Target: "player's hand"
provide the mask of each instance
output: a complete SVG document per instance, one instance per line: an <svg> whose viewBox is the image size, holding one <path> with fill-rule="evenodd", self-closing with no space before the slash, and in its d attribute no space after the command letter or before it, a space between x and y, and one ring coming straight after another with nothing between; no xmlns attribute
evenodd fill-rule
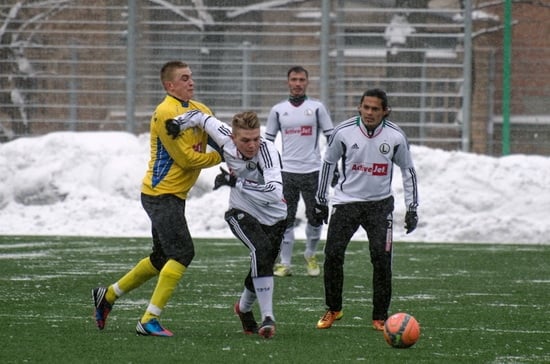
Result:
<svg viewBox="0 0 550 364"><path fill-rule="evenodd" d="M180 132L181 131L179 126L176 120L174 119L169 119L165 121L165 127L168 135L172 136L173 139L176 139Z"/></svg>
<svg viewBox="0 0 550 364"><path fill-rule="evenodd" d="M191 110L172 119L165 120L165 125L168 135L175 139L179 135L180 131L183 131L189 128L197 126L204 127L204 124L211 116L204 113L198 110Z"/></svg>
<svg viewBox="0 0 550 364"><path fill-rule="evenodd" d="M216 190L222 186L226 185L231 187L235 186L237 181L237 177L231 174L223 168L221 166L220 169L221 173L216 176L215 178L213 190Z"/></svg>
<svg viewBox="0 0 550 364"><path fill-rule="evenodd" d="M324 223L326 224L328 223L328 219L329 209L327 205L323 205L318 203L316 203L314 208L313 213L315 220L320 224Z"/></svg>
<svg viewBox="0 0 550 364"><path fill-rule="evenodd" d="M331 181L331 187L335 187L338 183L338 182L340 175L338 168L336 168L334 172L333 177Z"/></svg>
<svg viewBox="0 0 550 364"><path fill-rule="evenodd" d="M405 225L406 233L408 234L416 229L418 221L418 218L416 210L412 210L407 211L405 217Z"/></svg>

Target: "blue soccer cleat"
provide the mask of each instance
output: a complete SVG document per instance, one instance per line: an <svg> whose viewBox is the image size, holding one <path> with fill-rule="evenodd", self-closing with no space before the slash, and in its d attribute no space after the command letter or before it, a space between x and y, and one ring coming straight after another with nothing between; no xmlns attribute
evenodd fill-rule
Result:
<svg viewBox="0 0 550 364"><path fill-rule="evenodd" d="M174 336L172 332L166 329L161 326L157 319L154 318L146 323L142 323L139 320L136 327L136 334L144 336L150 336L169 337Z"/></svg>
<svg viewBox="0 0 550 364"><path fill-rule="evenodd" d="M92 297L94 302L95 310L95 318L97 327L101 330L103 330L105 326L107 317L112 309L112 304L108 303L105 297L108 288L102 287L97 287L92 290Z"/></svg>

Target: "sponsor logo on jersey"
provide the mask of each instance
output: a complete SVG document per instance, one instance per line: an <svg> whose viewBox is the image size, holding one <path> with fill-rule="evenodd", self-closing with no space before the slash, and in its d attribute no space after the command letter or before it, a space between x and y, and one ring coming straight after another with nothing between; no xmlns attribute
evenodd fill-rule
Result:
<svg viewBox="0 0 550 364"><path fill-rule="evenodd" d="M303 126L299 129L301 129L301 133L299 134L303 135L308 136L312 135L313 131L313 130L312 126Z"/></svg>
<svg viewBox="0 0 550 364"><path fill-rule="evenodd" d="M311 126L301 126L301 127L285 129L285 135L290 135L311 136L313 133L313 127Z"/></svg>
<svg viewBox="0 0 550 364"><path fill-rule="evenodd" d="M375 176L384 176L388 174L388 164L386 163L382 164L378 163L368 164L366 165L364 164L357 163L352 165L351 170L354 171L362 172Z"/></svg>
<svg viewBox="0 0 550 364"><path fill-rule="evenodd" d="M198 144L194 144L192 148L193 148L194 151L198 152L202 152L202 143L196 143Z"/></svg>
<svg viewBox="0 0 550 364"><path fill-rule="evenodd" d="M359 149L359 146L355 143L354 143L351 148L352 149Z"/></svg>

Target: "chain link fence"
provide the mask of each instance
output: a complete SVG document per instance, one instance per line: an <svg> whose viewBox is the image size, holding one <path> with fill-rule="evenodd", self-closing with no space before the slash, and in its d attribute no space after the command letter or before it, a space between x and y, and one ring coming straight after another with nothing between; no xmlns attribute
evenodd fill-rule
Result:
<svg viewBox="0 0 550 364"><path fill-rule="evenodd" d="M287 97L286 72L293 65L302 65L310 71L309 96L323 99L336 123L355 114L360 96L367 88L380 87L388 92L392 109L391 118L403 127L412 143L450 150L461 149L492 155L502 154L503 80L506 76L503 57L504 2L444 0L347 1L339 0L306 1L180 0L162 1L72 0L28 1L7 0L0 4L0 137L4 142L21 136L36 135L57 131L124 130L134 133L147 132L150 114L164 95L158 76L162 64L169 60L182 60L191 65L196 85L195 97L210 106L220 118L225 119L243 109L254 109L264 119L273 104ZM511 111L511 153L550 154L550 60L550 7L539 1L514 1L512 22ZM470 16L472 27L468 29L465 14ZM466 96L471 106L464 113ZM470 54L471 64L465 64Z"/></svg>

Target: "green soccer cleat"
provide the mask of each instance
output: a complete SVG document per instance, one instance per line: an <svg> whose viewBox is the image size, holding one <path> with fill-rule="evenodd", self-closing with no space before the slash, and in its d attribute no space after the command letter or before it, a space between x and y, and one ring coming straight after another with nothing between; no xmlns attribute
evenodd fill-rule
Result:
<svg viewBox="0 0 550 364"><path fill-rule="evenodd" d="M304 257L305 259L307 264L306 266L307 270L307 274L312 277L316 277L320 275L320 269L319 265L315 256L313 256L309 258Z"/></svg>
<svg viewBox="0 0 550 364"><path fill-rule="evenodd" d="M291 276L292 274L289 266L281 264L277 264L274 269L274 275L280 277L284 277Z"/></svg>

